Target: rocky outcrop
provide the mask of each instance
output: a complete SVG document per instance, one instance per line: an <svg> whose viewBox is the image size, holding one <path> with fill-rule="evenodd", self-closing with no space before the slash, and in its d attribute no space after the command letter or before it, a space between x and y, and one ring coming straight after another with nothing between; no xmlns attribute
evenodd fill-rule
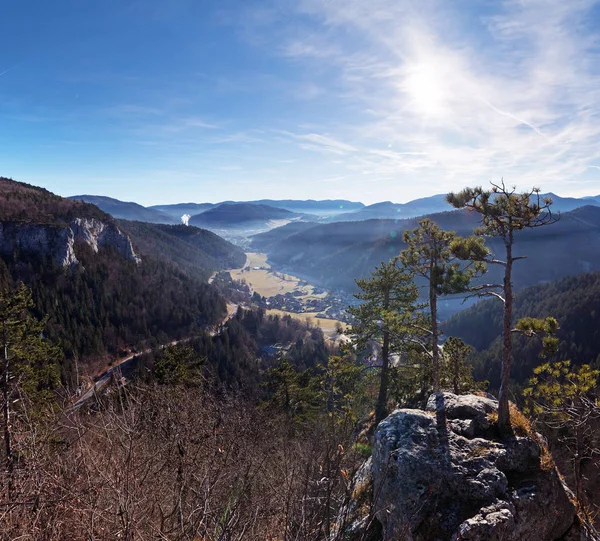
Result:
<svg viewBox="0 0 600 541"><path fill-rule="evenodd" d="M109 247L113 249L122 256L139 264L140 259L135 253L130 239L113 223L107 223L91 218L76 218L69 224L74 233L75 242L83 242L91 246L96 253L100 247Z"/></svg>
<svg viewBox="0 0 600 541"><path fill-rule="evenodd" d="M59 266L69 266L77 262L74 250L74 235L73 230L65 226L53 225L25 224L17 222L0 222L0 253L10 255L20 251L40 253L51 255Z"/></svg>
<svg viewBox="0 0 600 541"><path fill-rule="evenodd" d="M76 218L68 224L60 225L38 224L32 224L17 222L0 222L0 253L10 255L20 252L29 252L40 253L52 257L60 267L68 267L78 263L75 251L75 244L79 242L88 244L96 253L100 247L108 247L114 250L123 257L136 263L140 261L134 250L129 237L120 231L115 224L90 218Z"/></svg>
<svg viewBox="0 0 600 541"><path fill-rule="evenodd" d="M380 524L379 540L434 541L539 541L583 539L570 495L554 468L541 466L541 446L529 436L497 439L487 417L497 409L497 402L491 398L470 395L458 396L448 393L436 393L429 399L426 410L398 409L381 422L375 433L372 459L360 472L362 485L366 487L365 472L371 474L370 517L358 516L355 512L360 507L352 502L345 509L347 519L342 527L349 539L360 539L366 524L370 524L369 538L373 539L373 520Z"/></svg>

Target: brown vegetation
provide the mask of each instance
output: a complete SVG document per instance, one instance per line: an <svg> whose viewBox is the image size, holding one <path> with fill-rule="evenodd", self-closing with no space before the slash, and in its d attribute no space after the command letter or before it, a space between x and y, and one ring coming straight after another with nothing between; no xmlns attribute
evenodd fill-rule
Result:
<svg viewBox="0 0 600 541"><path fill-rule="evenodd" d="M72 415L35 424L22 421L15 444L20 456L13 476L11 493L7 492L8 474L3 473L0 501L0 539L54 540L59 539L81 540L150 539L189 540L305 540L326 538L341 503L349 490L346 472L352 471L359 459L350 446L351 423L319 423L291 428L282 418L271 418L234 395L215 397L205 392L177 387L154 386L137 389L130 393L116 392L100 411Z"/></svg>

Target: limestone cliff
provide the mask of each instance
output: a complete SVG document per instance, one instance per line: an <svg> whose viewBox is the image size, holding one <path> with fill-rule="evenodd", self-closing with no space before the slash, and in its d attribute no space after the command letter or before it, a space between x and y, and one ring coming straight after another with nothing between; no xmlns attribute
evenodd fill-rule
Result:
<svg viewBox="0 0 600 541"><path fill-rule="evenodd" d="M10 255L16 252L33 252L51 256L59 266L67 267L78 263L75 251L75 245L80 242L88 244L96 253L100 247L110 247L123 257L136 263L140 261L134 250L130 240L113 222L106 222L93 218L76 218L67 224L35 224L12 221L0 222L0 253Z"/></svg>
<svg viewBox="0 0 600 541"><path fill-rule="evenodd" d="M398 409L381 422L375 433L372 457L356 475L354 496L339 517L338 539L380 541L546 541L594 539L579 523L569 490L563 485L550 460L542 460L542 450L537 440L526 435L500 439L488 419L498 408L494 399L471 395L459 396L448 393L436 393L429 398L426 410Z"/></svg>

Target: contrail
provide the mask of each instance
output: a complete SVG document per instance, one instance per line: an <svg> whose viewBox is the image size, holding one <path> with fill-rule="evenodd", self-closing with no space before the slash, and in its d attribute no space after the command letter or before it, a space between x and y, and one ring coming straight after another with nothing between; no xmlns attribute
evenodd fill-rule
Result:
<svg viewBox="0 0 600 541"><path fill-rule="evenodd" d="M16 67L16 65L14 65L10 67L1 72L0 73L0 77L4 75Z"/></svg>
<svg viewBox="0 0 600 541"><path fill-rule="evenodd" d="M504 111L496 107L482 97L479 97L480 100L484 102L487 106L497 113L503 116L509 117L517 121L522 124L526 125L549 142L552 143L552 141L534 125L521 118L518 117L510 112Z"/></svg>

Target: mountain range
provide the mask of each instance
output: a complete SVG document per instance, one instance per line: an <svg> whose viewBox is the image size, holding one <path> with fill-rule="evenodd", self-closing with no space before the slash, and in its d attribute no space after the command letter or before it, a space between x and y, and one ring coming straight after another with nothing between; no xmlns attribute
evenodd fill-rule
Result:
<svg viewBox="0 0 600 541"><path fill-rule="evenodd" d="M112 198L93 195L78 195L70 198L94 204L116 218L154 223L174 224L181 223L183 215L191 216L190 223L208 226L217 225L222 228L236 228L250 221L261 222L265 224L271 220L291 218L291 215L279 214L271 209L285 210L293 214L295 218L322 223L345 221L363 221L373 219L407 219L446 211L450 209L445 200L445 193L417 199L405 203L381 202L366 206L362 203L345 200L276 200L266 199L243 202L227 201L216 203L192 203L162 204L145 207L133 202L125 202ZM562 197L552 193L541 194L553 198L553 209L557 212L567 212L587 205L600 206L600 196L587 196L579 198ZM207 211L212 211L208 216L201 218ZM236 211L233 207L243 205Z"/></svg>
<svg viewBox="0 0 600 541"><path fill-rule="evenodd" d="M239 226L243 227L249 224L266 223L272 220L290 220L300 218L300 215L284 209L263 204L249 203L222 203L222 204L195 215L190 218L189 223L193 225L200 225L208 227L224 227Z"/></svg>
<svg viewBox="0 0 600 541"><path fill-rule="evenodd" d="M181 223L180 217L174 217L157 209L144 207L134 202L124 202L110 197L94 195L78 195L69 197L70 200L81 201L95 205L102 210L116 218L120 218L147 222L152 223L163 223L172 224Z"/></svg>
<svg viewBox="0 0 600 541"><path fill-rule="evenodd" d="M402 220L370 220L358 222L341 222L326 224L291 224L251 237L251 249L266 253L273 264L282 269L313 281L318 285L356 291L355 279L366 276L380 263L398 254L405 246L402 237L404 231L418 227L418 218ZM514 270L514 281L517 288L553 280L566 276L600 269L600 206L585 206L563 214L558 222L542 228L520 232L516 237L515 255L527 256L528 260L516 264ZM478 223L478 215L462 210L429 215L444 229L454 231L463 236L470 235ZM488 239L488 245L501 260L504 247L495 239ZM491 266L485 281L493 280L499 277L500 269L496 266Z"/></svg>

